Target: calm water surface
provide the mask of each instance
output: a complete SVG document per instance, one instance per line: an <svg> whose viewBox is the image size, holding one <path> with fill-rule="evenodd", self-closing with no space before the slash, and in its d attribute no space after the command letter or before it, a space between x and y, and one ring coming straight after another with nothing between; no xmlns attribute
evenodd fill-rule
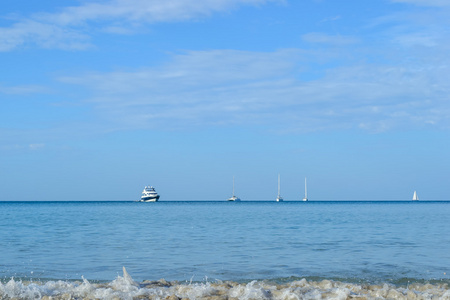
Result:
<svg viewBox="0 0 450 300"><path fill-rule="evenodd" d="M354 281L393 281L408 278L416 280L449 279L450 269L450 241L449 226L450 202L256 202L161 202L155 203L111 202L0 202L0 275L4 282L12 277L30 279L79 279L83 276L90 280L112 280L120 274L124 265L135 280L156 279L201 281L206 278L213 279L244 281L256 279L307 278L329 278Z"/></svg>

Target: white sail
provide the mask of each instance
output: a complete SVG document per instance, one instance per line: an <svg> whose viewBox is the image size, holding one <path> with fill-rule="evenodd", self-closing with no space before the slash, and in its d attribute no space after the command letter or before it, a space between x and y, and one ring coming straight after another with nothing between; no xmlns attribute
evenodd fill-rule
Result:
<svg viewBox="0 0 450 300"><path fill-rule="evenodd" d="M413 198L412 200L414 201L418 201L419 199L417 195L417 193L418 192L414 191Z"/></svg>

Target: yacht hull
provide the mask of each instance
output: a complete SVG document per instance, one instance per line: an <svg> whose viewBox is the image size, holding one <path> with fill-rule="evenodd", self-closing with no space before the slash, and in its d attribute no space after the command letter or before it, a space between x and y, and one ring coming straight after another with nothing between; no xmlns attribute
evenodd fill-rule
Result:
<svg viewBox="0 0 450 300"><path fill-rule="evenodd" d="M235 196L232 196L234 197L230 197L230 198L226 200L229 201L240 202L241 200L241 199Z"/></svg>
<svg viewBox="0 0 450 300"><path fill-rule="evenodd" d="M159 199L159 195L156 197L149 197L141 198L140 202L157 202Z"/></svg>

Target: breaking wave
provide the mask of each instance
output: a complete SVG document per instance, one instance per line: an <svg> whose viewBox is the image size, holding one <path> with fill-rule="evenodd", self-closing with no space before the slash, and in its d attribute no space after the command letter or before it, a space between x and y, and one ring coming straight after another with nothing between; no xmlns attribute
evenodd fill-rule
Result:
<svg viewBox="0 0 450 300"><path fill-rule="evenodd" d="M229 281L204 282L198 283L188 282L184 283L174 282L168 282L163 279L156 281L135 282L123 267L123 275L108 283L92 283L83 278L82 281L68 281L24 282L20 280L11 279L7 282L0 283L0 299L171 299L209 299L213 300L230 299L281 299L285 300L304 299L450 299L450 291L448 283L415 283L403 285L381 284L364 284L348 283L330 280L322 280L316 281L303 279L299 280L294 280L281 284L268 281L253 281L246 283L240 283Z"/></svg>

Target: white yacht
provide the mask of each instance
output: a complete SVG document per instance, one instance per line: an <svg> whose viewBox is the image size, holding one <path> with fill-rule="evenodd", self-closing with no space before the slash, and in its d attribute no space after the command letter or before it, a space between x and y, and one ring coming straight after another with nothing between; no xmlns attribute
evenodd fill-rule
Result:
<svg viewBox="0 0 450 300"><path fill-rule="evenodd" d="M304 201L308 201L307 194L307 185L306 176L305 179L305 195L303 199L302 200Z"/></svg>
<svg viewBox="0 0 450 300"><path fill-rule="evenodd" d="M158 201L160 197L152 186L145 186L144 190L143 190L140 202L156 202Z"/></svg>
<svg viewBox="0 0 450 300"><path fill-rule="evenodd" d="M417 194L415 190L413 196L412 200L414 201L418 201L419 199Z"/></svg>
<svg viewBox="0 0 450 300"><path fill-rule="evenodd" d="M228 198L227 201L233 201L238 202L242 200L239 197L235 196L234 180L234 175L233 178L233 192L232 197Z"/></svg>
<svg viewBox="0 0 450 300"><path fill-rule="evenodd" d="M283 199L280 194L280 174L278 174L278 195L276 199L277 202L282 202L283 200Z"/></svg>

